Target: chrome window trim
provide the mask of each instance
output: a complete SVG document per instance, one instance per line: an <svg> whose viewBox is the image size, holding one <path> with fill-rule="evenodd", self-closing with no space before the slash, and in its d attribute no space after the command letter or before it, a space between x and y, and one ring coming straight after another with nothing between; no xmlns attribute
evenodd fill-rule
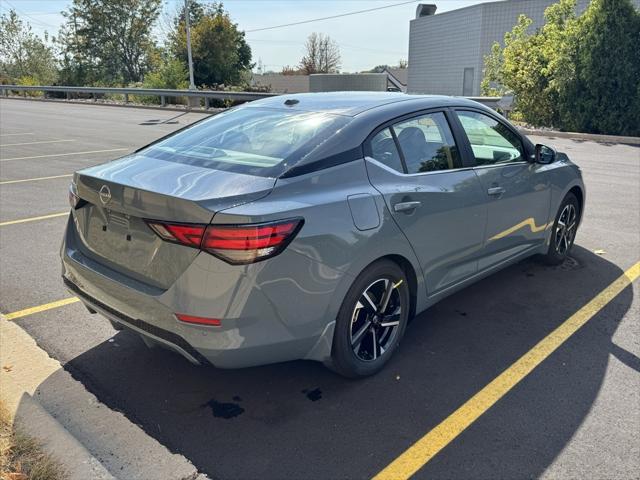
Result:
<svg viewBox="0 0 640 480"><path fill-rule="evenodd" d="M469 167L475 170L479 169L483 169L496 168L507 166L522 165L527 165L532 163L533 162L528 162L524 160L520 161L503 163L497 164L481 165L477 165L473 167Z"/></svg>

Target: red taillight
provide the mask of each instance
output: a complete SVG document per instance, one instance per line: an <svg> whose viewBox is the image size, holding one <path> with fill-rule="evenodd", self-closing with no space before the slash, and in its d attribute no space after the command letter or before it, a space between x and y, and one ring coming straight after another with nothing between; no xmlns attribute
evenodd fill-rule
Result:
<svg viewBox="0 0 640 480"><path fill-rule="evenodd" d="M151 221L147 221L148 225L164 240L202 249L232 264L243 264L256 262L277 255L288 245L302 226L304 220L300 218L281 221L249 225L215 225L179 224Z"/></svg>
<svg viewBox="0 0 640 480"><path fill-rule="evenodd" d="M220 319L192 316L193 315L180 314L176 313L175 315L177 319L181 321L186 323L206 325L213 326L221 326L221 322Z"/></svg>
<svg viewBox="0 0 640 480"><path fill-rule="evenodd" d="M287 246L304 223L302 219L291 219L282 221L263 224L247 225L209 225L205 233L201 248L206 251L232 264L242 264L251 263L275 256Z"/></svg>
<svg viewBox="0 0 640 480"><path fill-rule="evenodd" d="M204 225L190 224L173 224L148 221L148 225L164 240L189 246L199 248L202 242L202 238L206 228Z"/></svg>

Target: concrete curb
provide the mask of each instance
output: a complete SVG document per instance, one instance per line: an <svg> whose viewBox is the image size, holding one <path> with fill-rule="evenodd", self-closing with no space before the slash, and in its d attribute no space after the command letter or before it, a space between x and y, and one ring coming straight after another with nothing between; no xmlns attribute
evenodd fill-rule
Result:
<svg viewBox="0 0 640 480"><path fill-rule="evenodd" d="M571 132L567 132L547 130L541 130L517 127L519 131L524 134L537 136L565 138L577 140L592 141L602 143L611 143L633 145L640 145L640 137L617 136L613 135L605 135Z"/></svg>
<svg viewBox="0 0 640 480"><path fill-rule="evenodd" d="M45 449L66 467L71 479L136 479L179 480L206 479L185 457L171 452L120 413L112 410L100 402L66 371L62 367L58 361L52 358L20 327L0 315L0 398L6 405L11 415L25 432L41 440Z"/></svg>
<svg viewBox="0 0 640 480"><path fill-rule="evenodd" d="M19 404L19 409L15 414L14 422L18 429L31 437L36 438L42 443L43 449L59 462L68 474L69 480L84 480L88 479L103 480L115 480L114 476L109 473L104 466L34 399L29 395L21 394ZM16 385L6 385L12 381L4 381L2 389L15 390ZM4 400L6 393L1 393L0 397ZM19 392L14 398L20 395Z"/></svg>

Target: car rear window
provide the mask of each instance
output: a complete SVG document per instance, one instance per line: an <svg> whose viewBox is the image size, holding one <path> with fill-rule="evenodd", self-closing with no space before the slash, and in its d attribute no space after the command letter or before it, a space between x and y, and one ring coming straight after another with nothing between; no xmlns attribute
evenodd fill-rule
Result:
<svg viewBox="0 0 640 480"><path fill-rule="evenodd" d="M284 110L254 107L246 107L228 110L147 147L139 152L147 156L169 161L184 163L215 169L260 176L275 177L288 169L338 131L349 121L348 117L320 112L288 111Z"/></svg>

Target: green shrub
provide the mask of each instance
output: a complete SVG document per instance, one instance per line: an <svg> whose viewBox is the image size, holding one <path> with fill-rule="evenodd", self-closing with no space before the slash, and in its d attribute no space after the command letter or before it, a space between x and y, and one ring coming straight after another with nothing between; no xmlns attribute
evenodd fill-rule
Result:
<svg viewBox="0 0 640 480"><path fill-rule="evenodd" d="M17 85L26 86L37 86L41 84L36 77L30 76L23 76L17 79ZM33 97L44 97L44 91L27 91L23 92L26 96Z"/></svg>
<svg viewBox="0 0 640 480"><path fill-rule="evenodd" d="M188 72L182 63L174 58L168 58L163 61L156 70L149 73L145 76L144 81L136 86L144 88L157 89L188 89ZM136 95L131 100L145 104L161 104L160 97ZM178 103L174 97L169 97L166 102L173 103Z"/></svg>
<svg viewBox="0 0 640 480"><path fill-rule="evenodd" d="M486 57L482 93L487 94L510 92L515 95L515 106L524 121L537 126L555 127L564 130L603 134L640 135L640 29L640 14L628 0L592 0L584 14L578 18L575 14L575 0L561 0L545 9L545 26L532 33L528 30L532 22L522 14L513 29L505 34L504 49L497 42Z"/></svg>

